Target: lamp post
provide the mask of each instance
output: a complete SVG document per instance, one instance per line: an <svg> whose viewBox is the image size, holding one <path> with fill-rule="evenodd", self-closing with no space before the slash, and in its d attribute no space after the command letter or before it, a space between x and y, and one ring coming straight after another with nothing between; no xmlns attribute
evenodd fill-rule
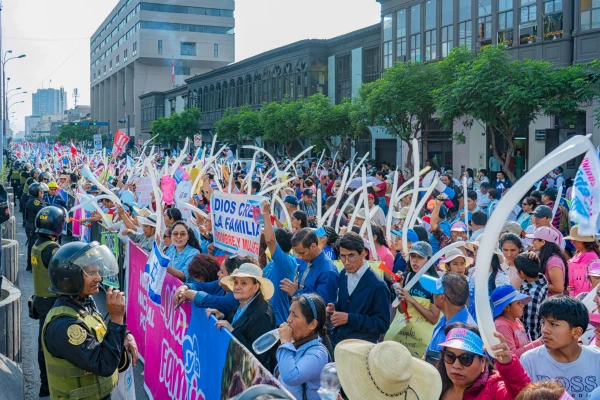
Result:
<svg viewBox="0 0 600 400"><path fill-rule="evenodd" d="M23 54L13 57L8 57L8 54L12 54L12 50L7 50L1 60L2 64L2 100L4 100L4 106L3 111L6 110L6 113L3 113L2 118L2 127L0 135L0 167L3 166L4 146L5 138L7 127L6 121L7 117L8 108L6 108L6 90L5 67L7 62L14 59L19 59L27 56Z"/></svg>

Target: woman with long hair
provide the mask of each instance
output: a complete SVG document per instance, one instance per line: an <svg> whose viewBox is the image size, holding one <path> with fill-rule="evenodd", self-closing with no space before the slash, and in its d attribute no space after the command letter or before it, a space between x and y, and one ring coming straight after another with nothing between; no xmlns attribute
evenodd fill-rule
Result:
<svg viewBox="0 0 600 400"><path fill-rule="evenodd" d="M576 250L572 258L568 260L568 268L569 274L568 285L569 295L574 297L582 293L589 292L592 288L590 282L587 278L588 267L591 262L600 258L600 247L598 241L595 236L589 235L580 235L577 226L571 228L570 235L564 238L570 240Z"/></svg>
<svg viewBox="0 0 600 400"><path fill-rule="evenodd" d="M496 357L493 363L485 356L483 344L478 328L460 323L453 323L446 326L444 331L447 335L446 341L439 345L443 347L437 367L442 380L442 392L440 400L471 399L513 400L523 388L530 384L531 380L517 357L511 354L503 336L497 332L493 333L502 343L492 346Z"/></svg>
<svg viewBox="0 0 600 400"><path fill-rule="evenodd" d="M558 245L558 234L552 228L546 227L540 227L532 234L526 236L533 240L533 249L538 252L538 257L542 268L542 272L545 276L548 283L548 297L558 295L562 295L565 291L568 285L569 279L568 275L567 260L563 252Z"/></svg>
<svg viewBox="0 0 600 400"><path fill-rule="evenodd" d="M537 202L536 198L530 196L524 198L521 205L521 212L518 214L516 222L520 224L522 229L526 230L531 223L531 216L537 206Z"/></svg>
<svg viewBox="0 0 600 400"><path fill-rule="evenodd" d="M297 210L290 216L292 228L292 233L295 233L304 228L308 227L308 221L307 216L305 212L300 210Z"/></svg>
<svg viewBox="0 0 600 400"><path fill-rule="evenodd" d="M394 257L386 241L385 236L381 227L375 225L371 225L371 229L373 237L375 247L378 259L384 263L389 270L393 270L394 266ZM386 277L388 280L392 277L388 277L386 272Z"/></svg>
<svg viewBox="0 0 600 400"><path fill-rule="evenodd" d="M318 392L320 385L320 375L323 368L331 359L331 345L326 324L327 320L326 305L319 295L311 293L298 295L292 298L288 320L279 327L280 340L281 344L276 352L277 366L275 370L275 374L284 387L297 399L310 400L316 400L320 399Z"/></svg>
<svg viewBox="0 0 600 400"><path fill-rule="evenodd" d="M500 239L500 245L505 261L504 268L505 266L504 272L506 272L509 277L511 285L518 291L523 281L519 276L515 266L514 260L519 254L523 252L524 247L520 238L514 234L506 233Z"/></svg>
<svg viewBox="0 0 600 400"><path fill-rule="evenodd" d="M171 225L171 237L172 243L167 250L165 255L171 260L167 268L167 272L184 282L188 281L189 277L188 270L188 266L195 255L201 253L200 245L193 230L183 221L177 221Z"/></svg>

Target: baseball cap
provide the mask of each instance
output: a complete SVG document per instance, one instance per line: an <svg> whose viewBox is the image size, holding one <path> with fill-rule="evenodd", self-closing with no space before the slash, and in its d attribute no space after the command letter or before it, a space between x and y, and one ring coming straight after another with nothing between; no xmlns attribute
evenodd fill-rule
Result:
<svg viewBox="0 0 600 400"><path fill-rule="evenodd" d="M557 197L558 193L557 189L551 188L549 188L543 192L543 195L547 196L554 199Z"/></svg>
<svg viewBox="0 0 600 400"><path fill-rule="evenodd" d="M369 199L374 199L374 198L373 194L369 193L368 196Z"/></svg>
<svg viewBox="0 0 600 400"><path fill-rule="evenodd" d="M285 197L284 202L290 204L294 206L298 206L299 202L297 197L292 195L289 195Z"/></svg>
<svg viewBox="0 0 600 400"><path fill-rule="evenodd" d="M48 183L48 188L51 189L56 189L58 188L58 184L55 182L52 182Z"/></svg>
<svg viewBox="0 0 600 400"><path fill-rule="evenodd" d="M539 227L531 234L527 234L526 237L532 239L537 239L555 243L558 244L559 238L558 234L552 228L548 227Z"/></svg>
<svg viewBox="0 0 600 400"><path fill-rule="evenodd" d="M598 259L591 261L588 265L588 274L589 276L593 276L600 277L600 259Z"/></svg>
<svg viewBox="0 0 600 400"><path fill-rule="evenodd" d="M416 241L418 242L413 242L413 243L409 252L409 256L411 254L417 254L422 257L427 258L431 258L433 255L432 247L429 243L422 241Z"/></svg>
<svg viewBox="0 0 600 400"><path fill-rule="evenodd" d="M540 205L534 210L533 215L537 218L552 218L553 216L552 209L549 207L545 205Z"/></svg>
<svg viewBox="0 0 600 400"><path fill-rule="evenodd" d="M484 357L484 346L481 337L471 330L464 328L453 328L448 334L445 341L438 346L443 347L448 347L473 353Z"/></svg>
<svg viewBox="0 0 600 400"><path fill-rule="evenodd" d="M307 197L313 197L314 195L313 191L311 191L313 190L308 188L303 191L303 195Z"/></svg>
<svg viewBox="0 0 600 400"><path fill-rule="evenodd" d="M418 235L416 233L413 229L409 229L407 230L407 234L406 236L408 241L414 243L419 241ZM402 237L404 235L403 234L402 230L391 230L391 234Z"/></svg>
<svg viewBox="0 0 600 400"><path fill-rule="evenodd" d="M433 209L436 205L436 200L434 199L428 201L426 206L429 211L432 211Z"/></svg>
<svg viewBox="0 0 600 400"><path fill-rule="evenodd" d="M89 191L87 191L87 194L98 193L99 193L98 187L95 185L93 185L91 186Z"/></svg>
<svg viewBox="0 0 600 400"><path fill-rule="evenodd" d="M466 232L468 231L467 227L464 222L460 221L455 221L451 226L450 231L457 231Z"/></svg>
<svg viewBox="0 0 600 400"><path fill-rule="evenodd" d="M443 278L437 278L427 275L422 275L419 280L422 287L427 291L433 294L439 294L437 295L444 294Z"/></svg>
<svg viewBox="0 0 600 400"><path fill-rule="evenodd" d="M520 236L523 230L520 224L515 221L506 221L503 226L502 231L502 232L506 232Z"/></svg>
<svg viewBox="0 0 600 400"><path fill-rule="evenodd" d="M525 305L531 301L532 297L521 293L517 292L512 285L506 285L499 286L491 293L491 298L493 305L493 314L494 318L500 316L506 306L516 301L521 301Z"/></svg>

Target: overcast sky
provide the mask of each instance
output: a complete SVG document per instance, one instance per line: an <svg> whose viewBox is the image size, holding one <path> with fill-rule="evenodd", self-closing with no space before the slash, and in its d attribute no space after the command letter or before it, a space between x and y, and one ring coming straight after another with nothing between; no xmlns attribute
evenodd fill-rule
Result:
<svg viewBox="0 0 600 400"><path fill-rule="evenodd" d="M90 82L89 75L90 55L89 38L119 1L112 0L3 0L2 24L3 40L3 51L12 50L12 55L27 54L26 58L9 61L6 65L6 75L11 78L7 89L20 87L29 94L14 96L8 103L24 100L24 104L16 104L9 110L15 112L16 131L24 130L24 117L32 114L31 94L41 87L65 88L68 95L68 106L73 107L73 89L78 87L80 96L77 104L90 104ZM236 61L306 38L327 39L379 22L380 8L376 0L236 0ZM18 92L13 90L8 97Z"/></svg>

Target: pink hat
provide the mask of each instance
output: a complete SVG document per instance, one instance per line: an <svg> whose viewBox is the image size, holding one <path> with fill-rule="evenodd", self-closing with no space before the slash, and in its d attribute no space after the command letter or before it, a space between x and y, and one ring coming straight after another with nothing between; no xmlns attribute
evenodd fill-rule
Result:
<svg viewBox="0 0 600 400"><path fill-rule="evenodd" d="M591 261L588 265L588 274L589 276L593 276L600 277L600 259L598 259Z"/></svg>
<svg viewBox="0 0 600 400"><path fill-rule="evenodd" d="M539 227L531 234L527 234L526 237L532 239L537 239L555 243L558 244L559 240L558 233L553 229L549 227Z"/></svg>
<svg viewBox="0 0 600 400"><path fill-rule="evenodd" d="M461 221L455 221L451 226L450 231L460 231L464 232L468 231L467 227L465 223Z"/></svg>

